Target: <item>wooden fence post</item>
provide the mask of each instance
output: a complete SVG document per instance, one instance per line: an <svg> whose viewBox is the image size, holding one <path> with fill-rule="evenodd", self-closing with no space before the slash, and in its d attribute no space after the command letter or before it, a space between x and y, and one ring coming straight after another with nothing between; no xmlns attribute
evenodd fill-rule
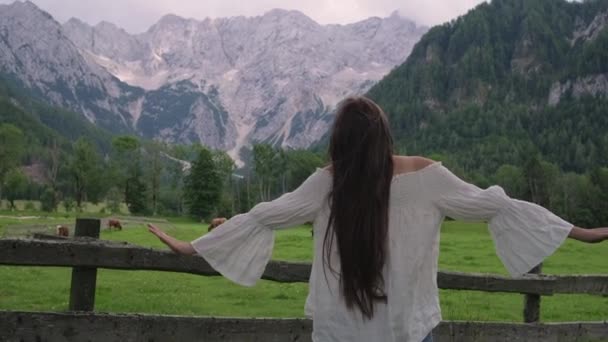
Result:
<svg viewBox="0 0 608 342"><path fill-rule="evenodd" d="M524 302L525 303L524 312L524 323L538 323L540 320L540 310L541 296L538 294L526 294ZM528 274L541 274L542 268L542 263L532 269Z"/></svg>
<svg viewBox="0 0 608 342"><path fill-rule="evenodd" d="M96 283L97 268L91 267L73 267L72 273L71 284L69 308L70 311L93 311L94 307ZM78 218L76 222L74 237L86 237L99 238L100 230L100 219L82 219Z"/></svg>

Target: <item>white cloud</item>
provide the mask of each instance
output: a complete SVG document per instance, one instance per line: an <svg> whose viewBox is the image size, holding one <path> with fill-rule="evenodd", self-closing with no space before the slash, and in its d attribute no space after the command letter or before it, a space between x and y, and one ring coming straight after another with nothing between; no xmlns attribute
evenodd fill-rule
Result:
<svg viewBox="0 0 608 342"><path fill-rule="evenodd" d="M37 5L48 12L62 23L71 17L76 17L91 24L95 24L103 20L111 22L131 32L141 32L146 30L162 16L171 13L181 16L198 19L235 16L239 15L250 16L260 15L273 8L292 9L299 10L321 24L354 22L372 16L384 17L397 10L404 16L412 19L420 24L433 25L448 21L466 12L484 0L306 0L203 0L85 0L31 0ZM0 0L0 3L9 3L13 0Z"/></svg>

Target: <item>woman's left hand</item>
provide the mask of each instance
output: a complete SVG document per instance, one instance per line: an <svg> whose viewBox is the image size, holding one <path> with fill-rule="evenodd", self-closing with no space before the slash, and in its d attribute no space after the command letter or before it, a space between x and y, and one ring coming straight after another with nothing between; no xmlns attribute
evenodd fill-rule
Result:
<svg viewBox="0 0 608 342"><path fill-rule="evenodd" d="M196 252L190 243L176 239L172 237L163 231L159 228L151 224L148 224L148 228L149 232L150 232L156 236L174 252L179 254L190 255L196 254Z"/></svg>
<svg viewBox="0 0 608 342"><path fill-rule="evenodd" d="M608 228L602 228L586 229L578 227L573 227L568 237L584 242L591 243L597 243L608 240Z"/></svg>

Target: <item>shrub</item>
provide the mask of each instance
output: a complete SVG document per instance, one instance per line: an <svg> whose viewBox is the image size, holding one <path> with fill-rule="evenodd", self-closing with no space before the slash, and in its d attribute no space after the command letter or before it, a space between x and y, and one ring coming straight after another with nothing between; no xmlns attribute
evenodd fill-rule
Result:
<svg viewBox="0 0 608 342"><path fill-rule="evenodd" d="M36 210L36 208L35 204L31 201L26 201L25 204L24 209L28 211L32 211Z"/></svg>
<svg viewBox="0 0 608 342"><path fill-rule="evenodd" d="M57 199L55 191L50 187L46 187L42 194L40 198L41 206L41 210L48 212L56 211L57 207Z"/></svg>
<svg viewBox="0 0 608 342"><path fill-rule="evenodd" d="M75 205L75 204L74 200L70 197L66 197L63 201L63 205L66 212L69 212L73 210Z"/></svg>

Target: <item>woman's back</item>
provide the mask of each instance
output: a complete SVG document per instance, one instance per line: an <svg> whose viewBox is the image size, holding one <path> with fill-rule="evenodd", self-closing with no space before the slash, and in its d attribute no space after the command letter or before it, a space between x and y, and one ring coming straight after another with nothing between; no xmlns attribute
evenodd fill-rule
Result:
<svg viewBox="0 0 608 342"><path fill-rule="evenodd" d="M424 201L426 197L421 194L424 190L423 184L420 180L424 173L430 172L441 165L425 158L395 156L394 161L394 175L391 182L391 191L389 203L389 214L387 259L382 272L384 279L386 302L377 302L373 317L368 320L359 311L348 309L340 293L340 265L337 248L333 247L330 259L331 267L323 267L324 237L326 233L330 207L325 198L331 188L331 168L317 170L314 176L324 179L320 182L319 201L326 203L320 209L314 222L315 236L314 246L315 252L310 281L310 290L306 305L306 315L314 319L313 341L421 341L441 319L437 297L433 295L437 287L435 277L437 268L438 244L438 229L442 218L440 214Z"/></svg>

